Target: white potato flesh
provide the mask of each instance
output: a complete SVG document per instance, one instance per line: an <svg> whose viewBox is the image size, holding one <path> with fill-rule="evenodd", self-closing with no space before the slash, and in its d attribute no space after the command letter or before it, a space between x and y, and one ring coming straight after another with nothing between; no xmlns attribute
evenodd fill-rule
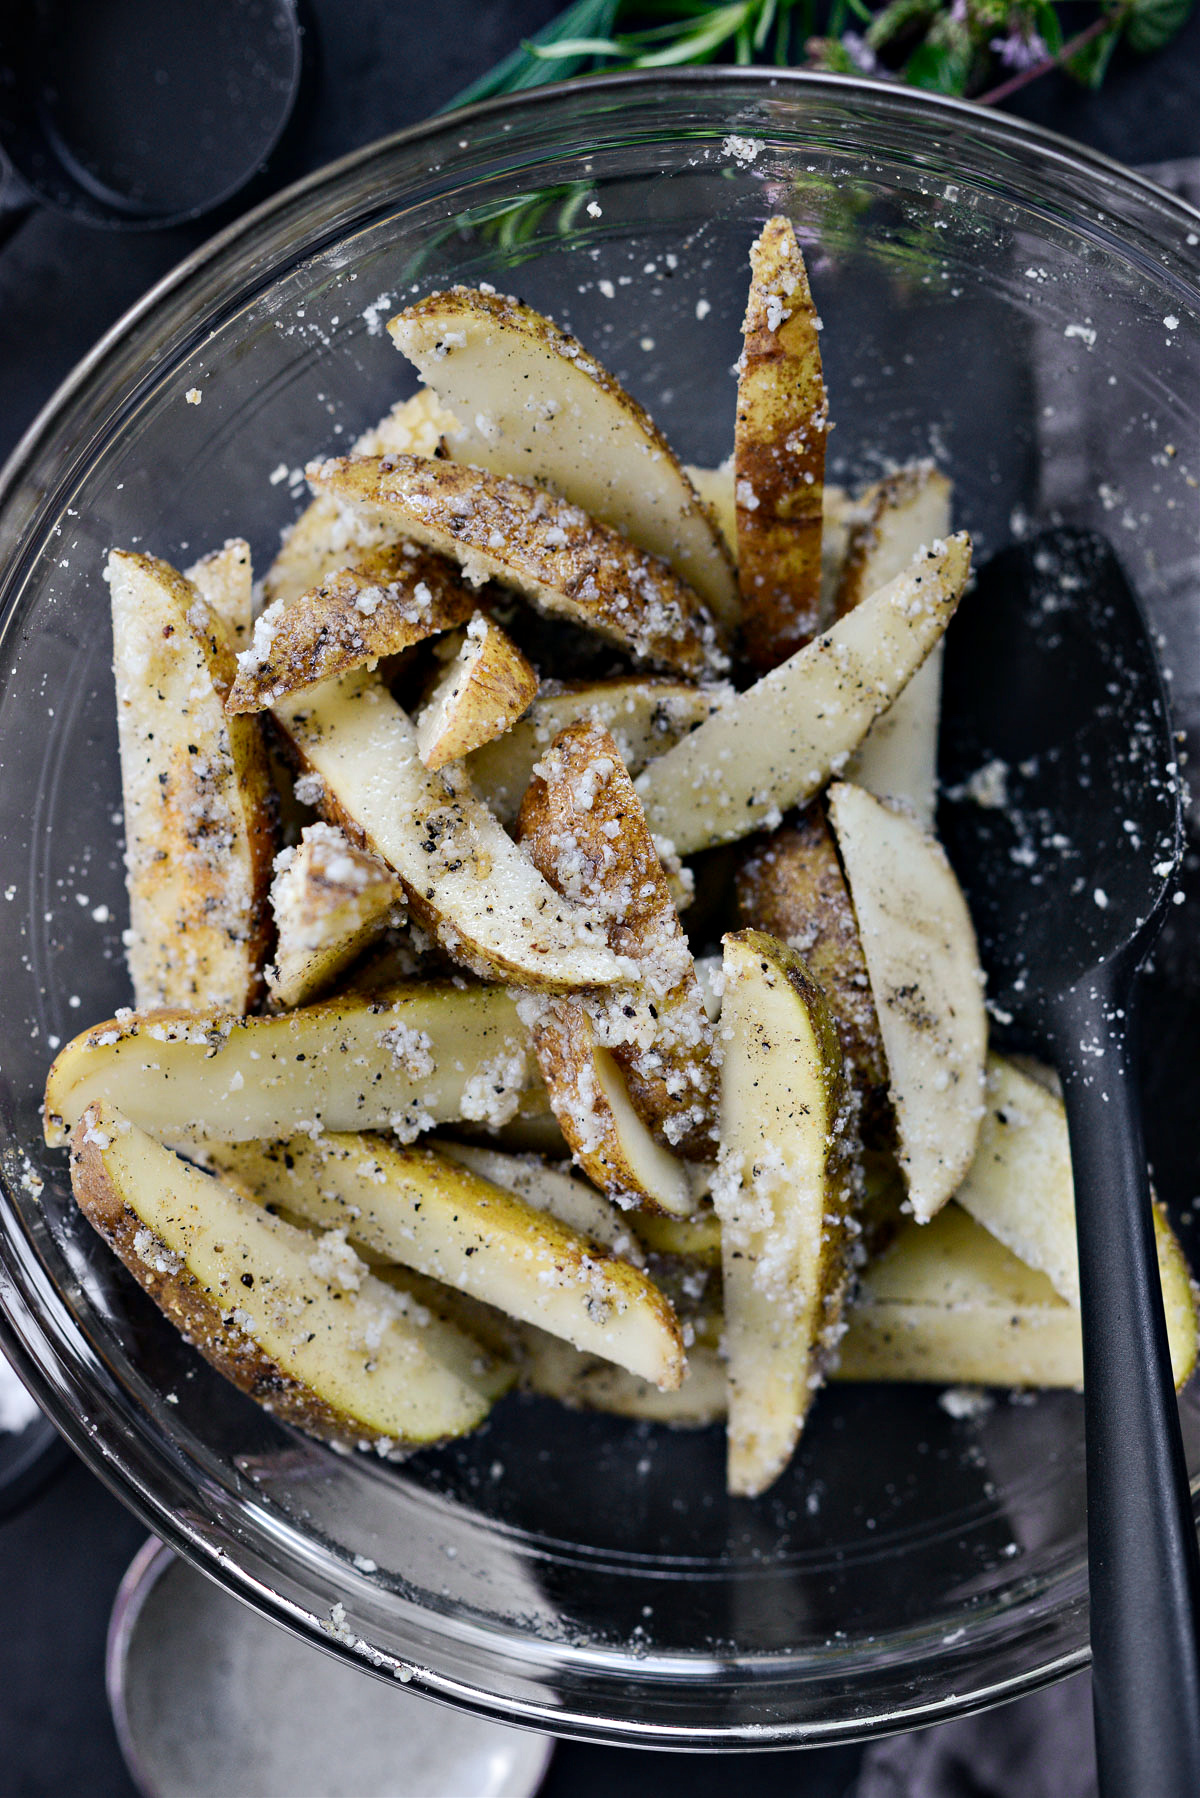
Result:
<svg viewBox="0 0 1200 1798"><path fill-rule="evenodd" d="M866 515L849 530L848 565L839 598L839 608L846 611L903 571L923 547L950 535L952 484L926 462L877 484L864 499ZM933 829L937 789L937 745L939 728L943 647L940 643L894 703L875 723L847 765L846 777L882 798L905 800L926 828Z"/></svg>
<svg viewBox="0 0 1200 1798"><path fill-rule="evenodd" d="M164 561L116 550L108 559L130 920L127 955L136 1004L250 1009L260 997L269 926L267 899L274 851L274 822L264 741L258 720L226 717L223 701L237 668L219 620L194 586Z"/></svg>
<svg viewBox="0 0 1200 1798"><path fill-rule="evenodd" d="M729 1410L727 1481L730 1493L753 1497L772 1483L787 1466L837 1336L849 1273L846 1226L850 1201L843 1146L845 1088L835 1028L798 955L762 932L745 931L725 937L725 986L721 1031L724 1047L720 1126L722 1150L712 1198L720 1222Z"/></svg>
<svg viewBox="0 0 1200 1798"><path fill-rule="evenodd" d="M368 994L351 994L276 1016L244 1018L222 1013L129 1013L86 1032L64 1047L49 1072L44 1112L47 1143L62 1144L88 1103L103 1099L150 1133L177 1143L289 1137L303 1130L389 1128L406 1138L453 1120L503 1123L522 1110L543 1111L545 1103L528 1037L509 995L502 988L425 981Z"/></svg>
<svg viewBox="0 0 1200 1798"><path fill-rule="evenodd" d="M72 1176L80 1204L91 1220L184 1334L230 1378L284 1416L321 1435L345 1442L378 1440L381 1446L422 1443L460 1434L477 1425L490 1409L489 1383L481 1375L486 1359L471 1338L415 1307L371 1275L354 1255L322 1253L321 1241L270 1214L217 1179L182 1161L109 1106L92 1106L75 1137Z"/></svg>
<svg viewBox="0 0 1200 1798"><path fill-rule="evenodd" d="M185 571L185 578L190 581L222 623L231 649L235 654L243 650L249 641L253 619L253 578L250 546L243 538L228 539L223 547L202 558Z"/></svg>
<svg viewBox="0 0 1200 1798"><path fill-rule="evenodd" d="M721 1420L726 1415L726 1381L724 1364L715 1349L698 1345L689 1350L686 1374L679 1388L665 1391L607 1361L581 1353L560 1339L527 1327L521 1334L521 1379L528 1389L580 1409L591 1410L673 1426L698 1427Z"/></svg>
<svg viewBox="0 0 1200 1798"><path fill-rule="evenodd" d="M566 987L610 983L621 977L621 963L606 945L603 923L559 895L539 875L486 806L465 789L424 768L418 755L415 727L377 677L359 671L278 704L273 713L307 771L318 776L325 792L319 806L401 876L415 912L451 954L475 971L519 983Z"/></svg>
<svg viewBox="0 0 1200 1798"><path fill-rule="evenodd" d="M279 854L271 890L271 903L277 930L276 962L267 971L268 989L277 1004L292 1008L315 998L391 923L404 922L403 892L393 873L379 858L355 847L337 827L319 823L303 828L300 844Z"/></svg>
<svg viewBox="0 0 1200 1798"><path fill-rule="evenodd" d="M987 1025L982 974L973 926L963 895L943 850L909 815L893 810L860 787L842 781L830 789L829 814L854 908L885 1049L902 1166L912 1212L920 1222L928 1222L965 1177L975 1154L983 1108Z"/></svg>
<svg viewBox="0 0 1200 1798"><path fill-rule="evenodd" d="M438 1152L519 1198L537 1210L548 1212L573 1229L589 1237L638 1266L642 1259L638 1238L632 1234L628 1215L564 1163L555 1163L537 1154L515 1154L475 1144L439 1140L431 1144Z"/></svg>
<svg viewBox="0 0 1200 1798"><path fill-rule="evenodd" d="M737 622L736 585L720 533L660 431L641 407L577 341L540 314L510 298L461 287L429 296L388 322L391 339L462 424L447 436L454 458L526 481L546 484L591 515L666 562L705 599L722 622Z"/></svg>
<svg viewBox="0 0 1200 1798"><path fill-rule="evenodd" d="M462 757L508 731L536 698L539 682L536 670L502 628L483 614L475 614L459 641L459 648L416 721L418 752L424 765L432 771Z"/></svg>
<svg viewBox="0 0 1200 1798"><path fill-rule="evenodd" d="M535 764L561 730L583 717L611 731L631 776L682 738L688 730L709 717L729 690L711 686L702 688L661 677L632 676L559 688L547 682L525 715L501 737L470 755L467 764L473 786L505 825L514 822Z"/></svg>
<svg viewBox="0 0 1200 1798"><path fill-rule="evenodd" d="M974 1159L955 1195L956 1201L1025 1263L1045 1273L1058 1293L1072 1306L1079 1306L1079 1280L1073 1180L1067 1120L1062 1098L1001 1055L993 1053L987 1059L985 1110Z"/></svg>
<svg viewBox="0 0 1200 1798"><path fill-rule="evenodd" d="M874 719L891 704L939 641L960 599L970 570L970 539L961 533L934 548L827 631L725 705L675 747L644 768L636 783L652 831L669 838L680 855L738 838L779 820L781 812L810 799L856 748Z"/></svg>
<svg viewBox="0 0 1200 1798"><path fill-rule="evenodd" d="M548 1213L430 1148L398 1148L377 1136L328 1133L316 1141L303 1138L268 1146L250 1145L217 1151L214 1159L267 1203L283 1204L322 1230L340 1232L369 1250L492 1305L511 1318L534 1324L662 1386L678 1386L683 1374L683 1350L671 1305L645 1274Z"/></svg>

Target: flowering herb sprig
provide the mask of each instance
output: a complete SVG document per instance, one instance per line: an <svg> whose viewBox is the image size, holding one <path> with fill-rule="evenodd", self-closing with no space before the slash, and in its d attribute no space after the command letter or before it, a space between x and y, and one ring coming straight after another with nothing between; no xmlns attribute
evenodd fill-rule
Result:
<svg viewBox="0 0 1200 1798"><path fill-rule="evenodd" d="M1186 22L1196 0L1014 0L890 0L874 8L862 0L648 0L576 0L545 29L457 99L461 103L601 69L649 69L723 61L793 65L894 79L935 91L997 103L1044 74L1058 69L1089 87L1100 87L1119 42L1142 55L1165 46Z"/></svg>

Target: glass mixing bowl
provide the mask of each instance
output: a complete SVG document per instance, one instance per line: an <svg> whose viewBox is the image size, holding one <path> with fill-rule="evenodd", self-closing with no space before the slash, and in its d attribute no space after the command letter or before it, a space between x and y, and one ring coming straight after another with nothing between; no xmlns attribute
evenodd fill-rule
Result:
<svg viewBox="0 0 1200 1798"><path fill-rule="evenodd" d="M748 246L765 215L786 210L809 247L834 417L833 474L849 481L930 453L955 477L956 511L983 551L1058 516L1107 531L1163 634L1184 729L1200 725L1196 478L1200 467L1200 216L1114 165L984 110L861 81L718 70L592 82L484 106L373 146L279 196L197 253L107 336L37 422L8 469L0 518L3 578L0 831L5 853L0 938L6 993L0 1050L5 1338L41 1401L83 1456L161 1537L269 1615L341 1655L478 1710L600 1738L714 1747L831 1741L920 1723L1021 1692L1083 1664L1087 1634L1080 1401L1071 1393L1007 1397L972 1416L950 1416L933 1388L832 1388L819 1398L791 1473L759 1502L726 1499L721 1431L674 1432L511 1397L477 1436L396 1465L338 1455L283 1428L213 1374L177 1337L73 1210L63 1156L42 1149L37 1105L54 1046L127 1001L116 735L102 556L110 545L143 546L182 565L235 533L249 536L261 571L299 504L299 468L310 454L338 450L414 383L380 326L409 297L455 281L492 281L570 325L650 408L686 459L714 464L729 452ZM1148 985L1149 1126L1158 1182L1187 1237L1191 1138L1200 1103L1194 1008L1198 960L1177 911ZM1182 1402L1189 1465L1200 1470L1200 1407L1195 1390Z"/></svg>

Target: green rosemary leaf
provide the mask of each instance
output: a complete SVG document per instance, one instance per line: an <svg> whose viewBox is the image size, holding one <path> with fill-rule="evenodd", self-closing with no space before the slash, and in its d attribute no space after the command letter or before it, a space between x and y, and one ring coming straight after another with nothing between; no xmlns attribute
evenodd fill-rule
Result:
<svg viewBox="0 0 1200 1798"><path fill-rule="evenodd" d="M1195 0L1129 0L1125 39L1134 51L1144 54L1160 49L1177 34L1189 17Z"/></svg>

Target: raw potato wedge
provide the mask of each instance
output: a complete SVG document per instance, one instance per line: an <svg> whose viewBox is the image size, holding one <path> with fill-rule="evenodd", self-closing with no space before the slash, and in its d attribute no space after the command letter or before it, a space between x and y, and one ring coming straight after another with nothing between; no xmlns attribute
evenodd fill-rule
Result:
<svg viewBox="0 0 1200 1798"><path fill-rule="evenodd" d="M821 628L822 500L829 411L821 361L818 321L803 258L790 221L778 216L769 219L751 250L751 280L743 329L744 345L739 367L734 456L737 556L744 648L751 663L762 673L779 664L814 637Z"/></svg>
<svg viewBox="0 0 1200 1798"><path fill-rule="evenodd" d="M930 463L919 463L879 483L864 496L862 515L851 527L837 601L840 616L906 569L922 548L947 538L951 525L951 483ZM881 798L905 800L926 829L933 830L937 789L937 747L940 712L942 648L940 643L890 708L875 723L847 766L847 777Z"/></svg>
<svg viewBox="0 0 1200 1798"><path fill-rule="evenodd" d="M724 690L651 676L632 676L588 683L546 683L524 716L501 737L471 754L467 764L473 786L506 826L515 820L535 763L558 733L582 717L610 730L629 774L635 774L709 716L725 698Z"/></svg>
<svg viewBox="0 0 1200 1798"><path fill-rule="evenodd" d="M256 620L250 646L238 658L237 676L226 704L230 713L260 712L284 697L402 650L470 619L479 596L463 582L457 563L407 541L362 552L352 566L343 568L297 598L273 602Z"/></svg>
<svg viewBox="0 0 1200 1798"><path fill-rule="evenodd" d="M1026 1264L1045 1273L1055 1289L1071 1306L1079 1307L1079 1280L1072 1167L1066 1114L1062 1099L1041 1081L994 1052L987 1057L985 1107L975 1157L955 1196L957 1202Z"/></svg>
<svg viewBox="0 0 1200 1798"><path fill-rule="evenodd" d="M403 881L414 914L449 954L475 972L517 983L564 987L609 983L622 976L622 965L606 944L603 922L552 889L510 839L492 813L465 786L425 769L418 758L415 727L376 677L359 671L277 704L273 715L296 761L324 787L318 809L362 847L381 857Z"/></svg>
<svg viewBox="0 0 1200 1798"><path fill-rule="evenodd" d="M312 487L395 536L410 537L461 563L466 580L478 586L491 578L521 594L541 611L580 623L637 657L689 677L721 672L727 667L714 621L700 597L666 566L579 509L537 487L450 461L404 456L317 461L306 470Z"/></svg>
<svg viewBox="0 0 1200 1798"><path fill-rule="evenodd" d="M479 1424L511 1379L469 1336L433 1318L373 1277L353 1254L323 1252L321 1244L162 1147L110 1106L95 1102L82 1117L72 1137L71 1181L81 1210L176 1327L223 1375L283 1420L340 1445L408 1446L462 1434Z"/></svg>
<svg viewBox="0 0 1200 1798"><path fill-rule="evenodd" d="M943 850L910 816L893 810L861 788L842 782L830 788L829 814L857 919L887 1060L900 1159L914 1216L925 1224L954 1193L974 1159L983 1110L987 1026L982 975L972 922L959 886Z"/></svg>
<svg viewBox="0 0 1200 1798"><path fill-rule="evenodd" d="M482 1178L510 1192L538 1211L546 1211L574 1230L597 1241L613 1253L639 1267L644 1262L638 1237L632 1234L629 1216L566 1166L535 1154L516 1155L480 1145L438 1140L429 1146Z"/></svg>
<svg viewBox="0 0 1200 1798"><path fill-rule="evenodd" d="M833 618L852 526L859 516L859 505L844 488L826 482L822 495L821 576L820 619L822 629ZM736 556L737 515L733 456L716 468L687 465L686 472L717 521L730 552Z"/></svg>
<svg viewBox="0 0 1200 1798"><path fill-rule="evenodd" d="M459 649L417 720L417 750L424 765L432 771L462 757L508 731L536 698L539 682L536 670L498 624L477 612L467 627Z"/></svg>
<svg viewBox="0 0 1200 1798"><path fill-rule="evenodd" d="M850 1269L852 1191L844 1140L846 1093L838 1036L824 1000L797 953L763 932L744 931L725 937L726 984L721 1025L724 1053L721 1105L722 1154L712 1194L721 1229L729 1413L727 1479L730 1494L753 1497L766 1489L786 1467L839 1332Z"/></svg>
<svg viewBox="0 0 1200 1798"><path fill-rule="evenodd" d="M686 1165L658 1142L632 1103L625 1076L610 1050L598 1043L590 1010L580 997L528 993L518 999L518 1013L527 1026L555 1117L578 1165L599 1189L630 1203L643 1203L678 1216L688 1216L695 1206Z"/></svg>
<svg viewBox="0 0 1200 1798"><path fill-rule="evenodd" d="M268 604L293 601L324 583L336 571L357 559L358 553L386 542L389 533L347 513L333 501L323 498L313 500L283 535L281 547L264 580L264 595ZM381 455L398 452L427 456L438 455L443 436L456 427L456 421L429 389L422 389L408 399L397 403L379 423L362 433L353 446L354 455Z"/></svg>
<svg viewBox="0 0 1200 1798"><path fill-rule="evenodd" d="M525 481L546 485L644 550L668 563L730 627L736 622L736 590L730 563L718 530L663 436L641 407L574 337L514 298L458 286L427 297L388 322L392 340L464 424L446 434L455 459Z"/></svg>
<svg viewBox="0 0 1200 1798"><path fill-rule="evenodd" d="M189 580L220 621L230 648L236 655L248 645L253 621L253 583L250 545L243 539L228 539L221 549L210 553L185 571L185 579Z"/></svg>
<svg viewBox="0 0 1200 1798"><path fill-rule="evenodd" d="M266 974L271 997L282 1007L297 1007L317 996L391 924L404 922L403 890L389 868L376 857L357 848L335 827L318 823L304 829L298 847L280 853L271 890L271 903L277 930L276 961Z"/></svg>
<svg viewBox="0 0 1200 1798"><path fill-rule="evenodd" d="M962 595L970 569L970 539L961 532L927 555L779 667L722 706L711 718L646 768L636 782L651 830L670 839L680 855L745 836L771 822L784 810L809 801L858 744L875 718L891 704L940 638Z"/></svg>
<svg viewBox="0 0 1200 1798"><path fill-rule="evenodd" d="M809 971L824 993L839 1034L848 1075L863 1104L863 1126L872 1141L890 1133L887 1061L855 915L825 816L818 804L812 804L797 821L752 844L737 873L737 906L741 926L758 929L778 938L800 953Z"/></svg>
<svg viewBox="0 0 1200 1798"><path fill-rule="evenodd" d="M126 844L125 855L130 906L129 966L137 1005L249 1010L260 998L270 925L267 899L275 846L275 816L263 738L258 720L228 719L222 707L236 668L221 625L195 587L169 565L149 556L114 550L108 560Z"/></svg>
<svg viewBox="0 0 1200 1798"><path fill-rule="evenodd" d="M721 1420L726 1415L726 1380L724 1364L715 1349L699 1345L689 1350L686 1373L679 1388L665 1391L609 1362L582 1353L560 1339L526 1327L519 1336L520 1383L529 1390L577 1408L681 1427L697 1427Z"/></svg>
<svg viewBox="0 0 1200 1798"><path fill-rule="evenodd" d="M611 1052L624 1076L634 1107L662 1142L687 1158L704 1160L714 1157L718 1076L712 1033L687 940L682 930L659 854L612 735L589 720L567 726L538 764L518 816L517 836L548 883L605 918L609 947L636 967L634 980L584 1001L597 1042Z"/></svg>
<svg viewBox="0 0 1200 1798"><path fill-rule="evenodd" d="M854 1380L915 1380L1013 1387L1079 1387L1083 1380L1082 1343L1078 1312L1056 1292L1045 1274L1028 1266L953 1202L928 1225L907 1222L894 1244L866 1269L848 1318L836 1378ZM1155 1206L1155 1228L1173 1375L1178 1390L1190 1379L1198 1354L1196 1296L1183 1254L1160 1207Z"/></svg>
<svg viewBox="0 0 1200 1798"><path fill-rule="evenodd" d="M245 1018L214 1012L126 1013L77 1037L60 1052L48 1075L44 1112L46 1141L61 1146L86 1106L101 1099L159 1138L188 1143L288 1137L307 1129L390 1128L403 1138L457 1119L503 1122L523 1109L539 1112L546 1106L525 1030L508 995L502 988L424 981L370 994L352 994L281 1015Z"/></svg>
<svg viewBox="0 0 1200 1798"><path fill-rule="evenodd" d="M379 1136L330 1134L266 1146L250 1145L213 1151L213 1158L269 1204L282 1203L320 1229L339 1232L368 1249L495 1307L511 1318L532 1323L663 1386L678 1386L685 1362L678 1325L669 1303L645 1274L547 1213L430 1148L398 1148Z"/></svg>

